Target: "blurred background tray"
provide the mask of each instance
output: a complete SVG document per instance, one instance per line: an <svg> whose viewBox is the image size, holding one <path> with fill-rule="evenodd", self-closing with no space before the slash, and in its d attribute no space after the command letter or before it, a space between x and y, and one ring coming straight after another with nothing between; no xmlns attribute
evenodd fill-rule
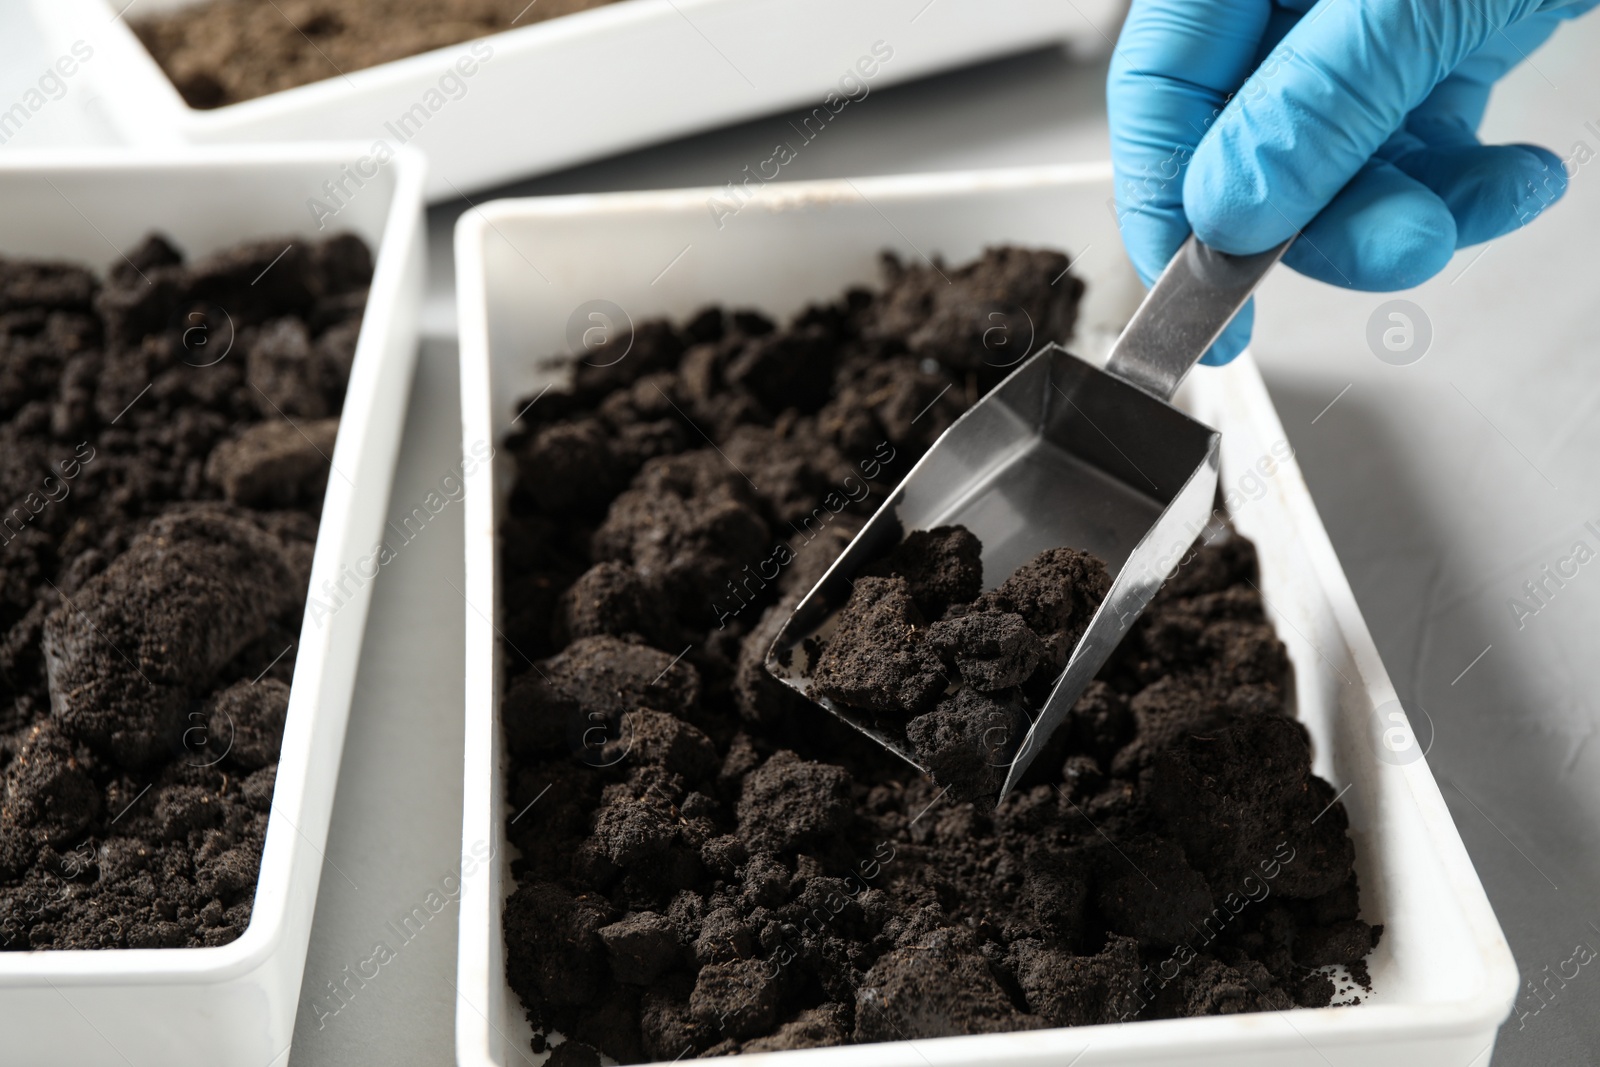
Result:
<svg viewBox="0 0 1600 1067"><path fill-rule="evenodd" d="M204 0L26 0L56 52L83 39L97 52L82 74L105 91L107 115L130 143L201 143L343 139L413 145L428 153L432 166L426 193L436 200L783 109L820 107L834 94L812 136L883 86L1059 41L1099 47L1121 11L1121 0L714 0L625 0L364 69L341 72L330 62L323 81L210 110L190 108L127 23Z"/></svg>

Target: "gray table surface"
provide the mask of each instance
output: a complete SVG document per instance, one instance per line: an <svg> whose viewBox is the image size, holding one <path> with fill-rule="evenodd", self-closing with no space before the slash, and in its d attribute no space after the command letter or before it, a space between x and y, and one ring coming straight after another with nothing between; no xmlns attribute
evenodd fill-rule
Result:
<svg viewBox="0 0 1600 1067"><path fill-rule="evenodd" d="M1401 697L1433 727L1430 761L1526 978L1567 958L1578 941L1600 946L1599 746L1591 745L1600 679L1600 565L1584 566L1535 612L1516 613L1510 603L1581 540L1600 548L1600 469L1600 374L1594 370L1599 286L1585 250L1600 236L1600 186L1582 166L1565 200L1530 230L1460 254L1439 278L1407 294L1433 335L1423 358L1402 367L1378 359L1367 335L1390 295L1341 292L1280 271L1263 289L1254 348L1314 495ZM291 1061L295 1066L451 1063L455 911L444 912L337 1015L307 1010L343 966L365 957L387 919L407 911L455 870L459 832L462 672L461 530L439 524L376 583L327 852L347 878L323 877ZM790 167L794 179L1104 159L1103 59L1076 62L1050 49L875 93ZM1570 26L1500 87L1484 127L1486 140L1534 140L1568 157L1579 143L1600 154L1600 16ZM430 213L431 273L422 350L390 511L405 512L453 462L459 449L450 237L461 204ZM779 116L668 144L473 197L723 184L769 145L786 120ZM1507 1067L1600 1061L1600 980L1584 971L1542 1009L1504 1027L1494 1061ZM69 96L5 148L115 141L91 98ZM14 99L48 60L24 12L0 7L0 99Z"/></svg>

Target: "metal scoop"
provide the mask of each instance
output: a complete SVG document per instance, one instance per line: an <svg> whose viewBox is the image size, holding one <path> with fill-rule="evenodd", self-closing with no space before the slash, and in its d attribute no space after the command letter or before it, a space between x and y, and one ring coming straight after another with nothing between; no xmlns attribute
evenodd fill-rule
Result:
<svg viewBox="0 0 1600 1067"><path fill-rule="evenodd" d="M1185 374L1233 318L1289 244L1245 257L1221 253L1190 236L1170 262L1115 343L1103 370L1052 344L1034 355L951 425L918 462L783 625L768 653L765 665L772 674L926 772L907 747L851 708L811 692L813 637L827 640L861 570L893 549L910 531L960 523L981 539L984 589L991 589L1046 548L1069 545L1103 559L1113 583L1042 708L1034 709L1026 736L997 745L990 759L1007 770L1001 797L1015 786L1162 583L1168 569L1207 524L1217 484L1219 434L1168 403Z"/></svg>

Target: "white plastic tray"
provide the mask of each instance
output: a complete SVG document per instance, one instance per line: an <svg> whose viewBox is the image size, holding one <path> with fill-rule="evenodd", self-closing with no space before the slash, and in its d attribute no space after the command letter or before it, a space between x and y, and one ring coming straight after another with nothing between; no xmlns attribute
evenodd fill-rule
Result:
<svg viewBox="0 0 1600 1067"><path fill-rule="evenodd" d="M1246 1067L1485 1067L1518 985L1513 959L1425 761L1408 741L1395 694L1300 474L1280 424L1253 360L1246 355L1225 369L1197 368L1180 394L1180 404L1223 432L1221 486L1234 496L1234 522L1258 546L1268 611L1294 662L1296 711L1314 736L1316 771L1342 789L1355 843L1364 918L1386 928L1370 964L1377 991L1361 1006L1162 1021L777 1053L796 1067L944 1067L948 1065L1185 1064ZM1141 293L1124 258L1112 213L1110 167L1093 165L801 183L771 187L719 233L705 210L709 190L505 200L462 216L456 235L464 442L502 439L521 399L545 385L538 359L566 350L569 315L587 300L610 300L634 319L683 314L716 300L782 315L875 277L876 255L886 247L909 259L938 254L958 263L1001 241L1067 248L1090 288L1075 350L1098 357ZM505 982L501 910L509 889L496 647L496 483L486 467L468 481L466 492L466 715L464 843L490 843L498 861L464 872L458 966L457 1058L462 1067L533 1063L522 1008Z"/></svg>
<svg viewBox="0 0 1600 1067"><path fill-rule="evenodd" d="M31 1067L273 1067L287 1058L371 586L369 581L319 626L308 618L302 623L286 725L251 921L239 940L213 948L0 952L0 1062ZM168 234L192 257L244 240L298 234L318 236L305 220L303 200L343 158L347 145L246 147L185 151L12 154L0 160L0 255L62 258L103 268L154 228ZM329 478L312 569L312 589L354 564L379 540L416 352L416 316L423 280L422 157L408 151L397 158L339 221L374 248L375 268L331 462L340 475Z"/></svg>
<svg viewBox="0 0 1600 1067"><path fill-rule="evenodd" d="M113 122L131 143L206 143L344 138L361 141L361 149L346 160L354 167L379 139L395 147L405 134L431 158L427 197L436 200L792 107L819 106L878 44L893 53L866 81L867 97L839 107L836 121L849 121L849 110L867 106L872 88L1062 40L1105 49L1125 0L626 0L213 110L190 109L123 19L114 16L129 0L28 0L36 18L62 53L80 38L96 51L82 71L102 89ZM144 16L198 0L137 0L128 17ZM397 125L400 117L421 103L417 129Z"/></svg>

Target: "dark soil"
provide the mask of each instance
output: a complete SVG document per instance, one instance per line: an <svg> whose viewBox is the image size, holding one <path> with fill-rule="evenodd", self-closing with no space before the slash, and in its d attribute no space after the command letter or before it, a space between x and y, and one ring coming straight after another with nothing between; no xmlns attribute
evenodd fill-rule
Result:
<svg viewBox="0 0 1600 1067"><path fill-rule="evenodd" d="M192 108L210 109L342 75L372 66L611 3L616 0L485 0L211 0L165 13L133 17L129 24ZM435 92L441 102L464 96L480 62L492 60L492 48L479 47L440 63L439 74L446 79ZM420 101L431 111L439 110L430 99ZM451 73L453 64L464 57L468 62Z"/></svg>
<svg viewBox="0 0 1600 1067"><path fill-rule="evenodd" d="M520 854L504 915L508 975L538 1035L563 1034L562 1063L591 1063L596 1049L622 1062L1329 1004L1331 964L1359 965L1379 932L1361 922L1345 813L1330 786L1311 774L1308 733L1285 713L1289 661L1261 610L1253 546L1236 536L1205 547L1167 584L1019 790L991 809L942 797L940 787L766 674L763 657L783 619L887 493L954 417L1005 374L960 338L999 294L1066 336L1081 290L1060 254L1003 248L958 271L890 264L882 294L854 291L781 327L756 314L709 310L684 323L641 323L626 359L579 363L571 391L547 393L524 414L509 448L520 468L501 530L507 692L502 710L510 754L507 835ZM936 752L966 753L996 721L1019 723L1018 683L1061 661L1091 609L1095 568L1080 554L1055 549L986 594L977 586L976 542L950 529L912 536L882 573L857 580L867 603L848 625L893 647L890 670L870 663L851 691ZM758 373L775 351L810 355ZM940 695L958 675L964 682L940 716ZM922 322L951 323L949 338L917 329Z"/></svg>
<svg viewBox="0 0 1600 1067"><path fill-rule="evenodd" d="M1064 547L1047 550L1017 569L996 590L981 596L981 543L967 528L955 526L915 531L883 559L868 566L839 615L837 630L820 647L813 673L814 693L843 705L877 731L904 744L953 802L996 798L1031 720L1026 709L1041 706L1111 586L1104 563L1088 553Z"/></svg>
<svg viewBox="0 0 1600 1067"><path fill-rule="evenodd" d="M103 281L76 265L0 260L0 691L0 950L213 946L238 938L250 919L330 453L372 267L369 249L349 235L310 245L288 238L241 245L188 264L170 243L154 235L113 265Z"/></svg>

